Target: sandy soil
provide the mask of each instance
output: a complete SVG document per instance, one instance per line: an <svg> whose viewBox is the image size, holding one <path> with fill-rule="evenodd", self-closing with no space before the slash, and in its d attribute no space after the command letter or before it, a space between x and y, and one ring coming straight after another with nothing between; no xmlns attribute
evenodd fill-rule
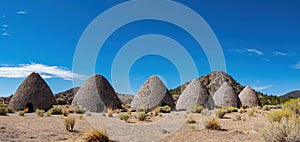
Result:
<svg viewBox="0 0 300 142"><path fill-rule="evenodd" d="M102 114L91 113L92 115L83 119L79 119L79 114L70 114L76 118L76 123L75 128L76 132L70 132L66 131L63 122L63 116L59 115L52 115L52 117L38 117L34 114L25 114L25 117L18 116L17 114L10 114L7 116L0 116L0 141L3 142L44 142L68 141L72 142L81 140L84 133L92 128L90 124L99 129L98 127L106 128L108 134L111 139L117 141L161 141L166 142L181 141L192 142L205 141L209 142L220 141L245 141L253 142L260 141L259 136L259 132L268 122L262 114L255 113L256 117L248 117L247 114L243 114L247 121L233 121L234 115L241 115L238 113L225 114L225 119L221 119L221 124L222 130L207 130L202 128L201 123L203 116L200 114L186 114L186 112L173 112L169 114L165 114L160 118L155 118L153 122L149 122L127 123L118 119L118 114L114 114L113 118L104 117ZM186 123L186 119L191 115L195 119L197 123L191 124Z"/></svg>

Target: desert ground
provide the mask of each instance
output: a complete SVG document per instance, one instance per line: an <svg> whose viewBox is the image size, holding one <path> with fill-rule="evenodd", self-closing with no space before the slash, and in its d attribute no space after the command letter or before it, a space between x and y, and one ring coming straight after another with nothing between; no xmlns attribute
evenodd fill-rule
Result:
<svg viewBox="0 0 300 142"><path fill-rule="evenodd" d="M0 141L6 142L47 142L51 141L60 142L68 142L81 141L87 131L93 128L100 129L106 129L108 137L113 141L151 141L174 142L172 141L193 142L203 141L205 142L224 141L228 142L237 141L248 141L252 142L260 141L259 131L269 123L263 112L261 113L255 113L254 116L250 116L246 113L241 114L238 112L227 113L222 120L220 118L221 130L207 130L201 124L204 117L202 114L190 113L183 111L176 111L169 113L165 113L161 116L154 117L145 121L135 121L130 119L126 122L119 119L119 114L113 114L113 117L109 117L105 116L101 113L90 113L90 116L77 114L68 114L76 118L75 130L74 132L70 132L65 129L64 120L65 116L59 115L53 115L50 117L39 117L34 113L26 113L25 116L20 116L16 113L11 113L6 116L0 116ZM234 120L237 115L239 115L245 120L236 121ZM197 122L192 124L186 122L191 118Z"/></svg>

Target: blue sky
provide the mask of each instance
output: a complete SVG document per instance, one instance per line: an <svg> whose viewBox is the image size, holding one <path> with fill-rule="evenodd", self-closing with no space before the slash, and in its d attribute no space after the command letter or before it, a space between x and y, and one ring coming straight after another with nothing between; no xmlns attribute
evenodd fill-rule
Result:
<svg viewBox="0 0 300 142"><path fill-rule="evenodd" d="M294 0L247 0L243 1L235 0L217 0L203 1L195 0L185 1L176 1L192 9L204 18L214 32L221 45L226 61L227 72L243 85L248 85L264 93L279 95L293 90L300 89L300 20L299 16L300 10L300 1ZM51 88L54 93L60 92L72 87L72 76L84 81L85 75L78 73L72 73L73 59L77 44L86 27L99 15L106 10L125 1L117 0L111 1L91 0L87 1L71 0L2 0L0 6L0 96L7 96L14 93L17 88L27 75L32 71L40 72ZM207 57L201 47L191 35L179 27L172 24L156 20L142 20L125 25L117 30L107 39L98 56L95 68L95 73L102 74L111 81L111 71L114 58L123 45L134 38L148 34L160 34L174 39L185 48L193 59L198 71L198 77L210 73L210 69ZM130 69L129 78L131 87L135 93L150 75L159 75L169 88L177 87L182 83L175 64L161 56L149 54L137 60ZM114 86L117 92L126 93L115 82ZM145 46L151 48L151 42L145 42ZM176 55L181 60L181 55ZM161 48L165 47L162 43ZM190 81L187 79L182 82ZM121 18L117 16L112 18Z"/></svg>

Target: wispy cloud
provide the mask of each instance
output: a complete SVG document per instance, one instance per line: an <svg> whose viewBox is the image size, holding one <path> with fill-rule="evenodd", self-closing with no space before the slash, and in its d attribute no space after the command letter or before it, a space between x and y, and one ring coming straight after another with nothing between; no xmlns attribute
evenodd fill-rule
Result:
<svg viewBox="0 0 300 142"><path fill-rule="evenodd" d="M1 25L5 28L9 26L6 24Z"/></svg>
<svg viewBox="0 0 300 142"><path fill-rule="evenodd" d="M18 11L17 14L27 14L27 12L25 11Z"/></svg>
<svg viewBox="0 0 300 142"><path fill-rule="evenodd" d="M11 36L6 32L5 32L0 35L2 36Z"/></svg>
<svg viewBox="0 0 300 142"><path fill-rule="evenodd" d="M65 68L56 66L50 66L42 64L30 63L32 64L21 64L17 66L3 66L3 64L0 68L0 77L5 78L23 78L27 77L30 73L35 72L39 73L43 78L61 78L65 80L72 80L72 78L84 80L85 78L86 80L86 76L74 73L71 71Z"/></svg>
<svg viewBox="0 0 300 142"><path fill-rule="evenodd" d="M237 49L228 49L229 52L234 52L241 53L245 53L246 51L245 50Z"/></svg>
<svg viewBox="0 0 300 142"><path fill-rule="evenodd" d="M257 55L263 55L263 52L256 49L246 49L244 50L250 53L253 53Z"/></svg>
<svg viewBox="0 0 300 142"><path fill-rule="evenodd" d="M275 85L268 85L264 86L256 86L252 87L254 90L259 91L267 89L273 87Z"/></svg>
<svg viewBox="0 0 300 142"><path fill-rule="evenodd" d="M281 52L277 51L274 51L273 54L275 56L288 56L288 54L286 53Z"/></svg>
<svg viewBox="0 0 300 142"><path fill-rule="evenodd" d="M296 69L300 69L300 60L297 64L291 65L292 68Z"/></svg>
<svg viewBox="0 0 300 142"><path fill-rule="evenodd" d="M7 16L3 15L2 14L2 18L5 18Z"/></svg>

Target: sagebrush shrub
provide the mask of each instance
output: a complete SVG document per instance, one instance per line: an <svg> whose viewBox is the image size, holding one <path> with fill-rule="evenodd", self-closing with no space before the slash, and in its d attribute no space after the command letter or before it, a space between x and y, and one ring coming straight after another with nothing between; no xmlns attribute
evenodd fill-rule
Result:
<svg viewBox="0 0 300 142"><path fill-rule="evenodd" d="M148 105L144 105L140 106L138 109L137 107L137 112L143 112L148 113L149 111L150 110Z"/></svg>
<svg viewBox="0 0 300 142"><path fill-rule="evenodd" d="M144 121L146 119L147 115L145 112L137 112L135 116L135 118L136 118L141 121Z"/></svg>
<svg viewBox="0 0 300 142"><path fill-rule="evenodd" d="M192 106L191 105L190 111L193 113L202 113L200 112L204 109L201 105L197 104Z"/></svg>
<svg viewBox="0 0 300 142"><path fill-rule="evenodd" d="M171 111L171 107L167 105L168 106L165 106L159 107L159 112L164 113L170 113Z"/></svg>
<svg viewBox="0 0 300 142"><path fill-rule="evenodd" d="M122 120L127 121L130 117L130 115L126 113L123 113L119 115L120 120Z"/></svg>
<svg viewBox="0 0 300 142"><path fill-rule="evenodd" d="M0 115L4 115L2 116L7 115L8 111L7 108L3 107L0 107Z"/></svg>
<svg viewBox="0 0 300 142"><path fill-rule="evenodd" d="M216 117L221 118L221 119L224 118L224 117L227 112L225 109L216 109L215 112Z"/></svg>
<svg viewBox="0 0 300 142"><path fill-rule="evenodd" d="M51 109L53 115L63 114L62 113L62 106L58 105L53 105L53 107Z"/></svg>
<svg viewBox="0 0 300 142"><path fill-rule="evenodd" d="M223 108L227 110L227 113L236 112L238 112L238 109L232 106L227 107Z"/></svg>
<svg viewBox="0 0 300 142"><path fill-rule="evenodd" d="M283 119L281 118L289 118L294 116L294 112L290 110L275 110L269 113L267 113L267 117L270 122L279 122Z"/></svg>
<svg viewBox="0 0 300 142"><path fill-rule="evenodd" d="M300 118L294 118L289 120L286 118L280 122L274 122L266 126L260 133L260 135L262 139L262 141L269 142L296 142L300 141Z"/></svg>
<svg viewBox="0 0 300 142"><path fill-rule="evenodd" d="M24 111L20 111L18 112L19 116L24 116L25 114L25 112Z"/></svg>
<svg viewBox="0 0 300 142"><path fill-rule="evenodd" d="M37 109L35 112L37 116L42 117L44 116L45 111L43 110Z"/></svg>
<svg viewBox="0 0 300 142"><path fill-rule="evenodd" d="M78 114L83 114L87 111L84 107L80 106L76 106L74 111Z"/></svg>

